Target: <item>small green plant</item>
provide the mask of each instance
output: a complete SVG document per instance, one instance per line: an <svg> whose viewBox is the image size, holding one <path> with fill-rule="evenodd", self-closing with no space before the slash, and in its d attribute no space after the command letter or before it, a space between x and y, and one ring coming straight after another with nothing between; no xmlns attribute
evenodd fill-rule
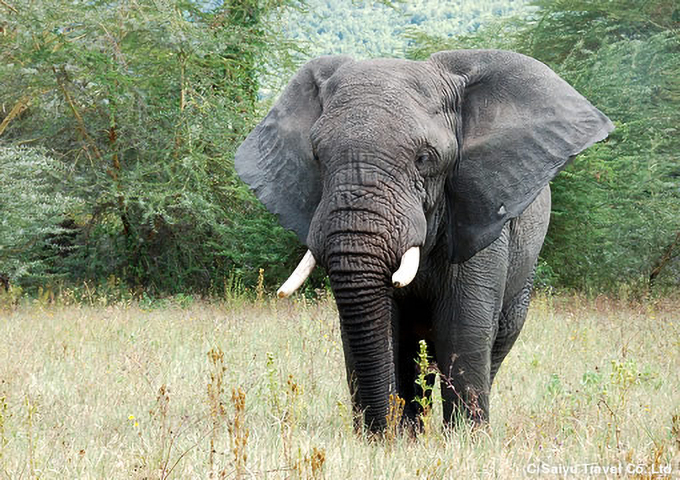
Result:
<svg viewBox="0 0 680 480"><path fill-rule="evenodd" d="M610 361L612 370L610 375L612 390L610 394L618 393L611 405L616 412L624 409L629 400L631 390L636 386L641 384L643 380L650 378L649 372L644 373L640 371L636 362L633 358L622 361L614 359Z"/></svg>
<svg viewBox="0 0 680 480"><path fill-rule="evenodd" d="M555 397L564 392L564 388L558 374L552 373L546 385L546 389L547 393L550 397Z"/></svg>
<svg viewBox="0 0 680 480"><path fill-rule="evenodd" d="M247 289L244 285L241 275L237 274L233 269L227 277L223 279L223 297L227 302L231 303L243 300L246 297Z"/></svg>
<svg viewBox="0 0 680 480"><path fill-rule="evenodd" d="M427 344L425 340L420 340L418 356L416 360L418 370L418 374L415 382L422 394L415 397L414 401L419 407L421 411L420 418L422 424L423 434L428 435L432 432L432 416L433 392L435 383L436 371L432 366L430 358L428 354Z"/></svg>
<svg viewBox="0 0 680 480"><path fill-rule="evenodd" d="M632 359L628 359L624 361L620 361L613 359L611 363L612 370L611 375L611 380L612 384L618 386L621 390L626 390L636 384L640 383L641 374L638 369L636 362Z"/></svg>
<svg viewBox="0 0 680 480"><path fill-rule="evenodd" d="M191 307L195 302L195 298L191 295L186 294L182 293L178 293L172 297L172 302L181 308L185 309Z"/></svg>
<svg viewBox="0 0 680 480"><path fill-rule="evenodd" d="M336 403L337 415L340 419L344 430L348 432L353 431L354 427L355 421L354 415L351 407L349 407L343 402L338 400Z"/></svg>
<svg viewBox="0 0 680 480"><path fill-rule="evenodd" d="M582 375L581 384L586 387L601 385L602 380L602 376L599 372L595 372L588 370Z"/></svg>

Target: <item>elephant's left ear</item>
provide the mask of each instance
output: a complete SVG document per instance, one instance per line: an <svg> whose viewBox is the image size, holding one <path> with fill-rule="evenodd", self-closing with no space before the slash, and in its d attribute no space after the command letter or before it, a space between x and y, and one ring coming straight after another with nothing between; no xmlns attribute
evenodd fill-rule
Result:
<svg viewBox="0 0 680 480"><path fill-rule="evenodd" d="M498 238L506 222L522 213L571 158L607 136L614 128L609 119L548 67L535 59L512 52L493 50L462 50L436 53L429 60L439 65L458 87L461 100L459 119L461 123L460 160L447 185L447 201L449 209L449 254L452 262L465 261Z"/></svg>

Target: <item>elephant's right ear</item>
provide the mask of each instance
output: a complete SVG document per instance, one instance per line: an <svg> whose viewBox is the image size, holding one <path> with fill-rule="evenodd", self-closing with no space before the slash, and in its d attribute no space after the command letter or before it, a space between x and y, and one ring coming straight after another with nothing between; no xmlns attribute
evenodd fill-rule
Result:
<svg viewBox="0 0 680 480"><path fill-rule="evenodd" d="M322 85L333 75L340 65L353 59L345 56L327 56L314 59L303 66L291 80L271 110L250 134L238 149L235 158L236 171L242 180L247 183L270 212L278 215L280 223L285 227L294 231L302 242L306 243L310 222L320 200L322 191L319 168L313 154L310 138L310 130L322 112L322 104L319 96Z"/></svg>

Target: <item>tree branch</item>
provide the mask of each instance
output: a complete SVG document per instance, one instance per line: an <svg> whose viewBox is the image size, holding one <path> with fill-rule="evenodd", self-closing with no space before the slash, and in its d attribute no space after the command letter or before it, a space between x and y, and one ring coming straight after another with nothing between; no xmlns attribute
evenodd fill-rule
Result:
<svg viewBox="0 0 680 480"><path fill-rule="evenodd" d="M76 119L79 131L84 138L90 145L97 159L101 161L102 157L96 144L88 132L84 121L64 84L60 78L59 74L55 66L52 67L57 83L60 88Z"/></svg>
<svg viewBox="0 0 680 480"><path fill-rule="evenodd" d="M28 104L30 100L27 94L17 102L9 113L3 120L0 124L0 136L2 135L7 127L11 121L27 108Z"/></svg>
<svg viewBox="0 0 680 480"><path fill-rule="evenodd" d="M680 231L678 231L674 240L665 250L663 255L655 262L654 267L651 272L649 276L649 282L652 287L657 277L661 272L664 267L668 264L673 257L673 253L675 249L680 243Z"/></svg>
<svg viewBox="0 0 680 480"><path fill-rule="evenodd" d="M0 0L0 5L2 5L4 6L11 11L16 14L18 11L16 8L9 4L5 1L4 0Z"/></svg>

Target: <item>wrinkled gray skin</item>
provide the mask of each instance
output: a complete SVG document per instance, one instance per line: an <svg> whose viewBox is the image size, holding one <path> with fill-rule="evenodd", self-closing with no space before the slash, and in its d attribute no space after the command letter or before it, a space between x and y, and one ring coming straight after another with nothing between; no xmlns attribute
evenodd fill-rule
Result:
<svg viewBox="0 0 680 480"><path fill-rule="evenodd" d="M301 68L266 117L247 138L236 154L236 171L283 225L294 230L328 273L339 311L347 371L355 409L362 412L369 431L385 429L389 394L397 393L406 400L405 417L412 420L417 417L416 356L419 340L424 339L443 376L444 421L448 423L457 410L478 422L488 421L489 390L500 365L516 339L525 320L535 266L549 222L550 194L548 183L573 156L605 137L613 128L611 121L541 62L510 52L485 50L441 52L422 62L388 59L355 61L347 57L318 57ZM421 246L420 268L414 282L402 289L395 289L390 282L404 252L412 246Z"/></svg>

